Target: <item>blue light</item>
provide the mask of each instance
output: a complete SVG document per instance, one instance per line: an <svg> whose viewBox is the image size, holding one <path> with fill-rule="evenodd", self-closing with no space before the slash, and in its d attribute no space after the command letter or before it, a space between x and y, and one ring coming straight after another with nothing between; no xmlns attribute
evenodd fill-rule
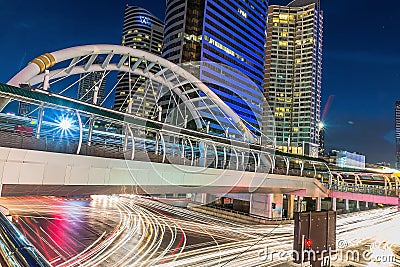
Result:
<svg viewBox="0 0 400 267"><path fill-rule="evenodd" d="M140 16L140 20L142 24L149 25L150 23L150 19L149 18L144 16Z"/></svg>
<svg viewBox="0 0 400 267"><path fill-rule="evenodd" d="M62 136L67 135L71 135L72 133L72 131L71 131L74 125L74 122L72 118L68 116L63 115L54 121L57 123L57 127L56 131L58 131L61 137Z"/></svg>

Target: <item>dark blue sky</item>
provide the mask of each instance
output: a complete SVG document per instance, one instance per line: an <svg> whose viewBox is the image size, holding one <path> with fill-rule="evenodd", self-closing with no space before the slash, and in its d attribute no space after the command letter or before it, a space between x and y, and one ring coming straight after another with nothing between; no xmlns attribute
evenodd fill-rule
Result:
<svg viewBox="0 0 400 267"><path fill-rule="evenodd" d="M325 119L326 126L326 147L360 152L367 155L367 161L372 163L384 161L393 163L395 151L394 140L394 103L400 96L398 85L400 81L400 52L399 48L400 38L400 2L393 0L385 1L385 5L378 5L373 0L321 0L324 13L324 51L322 97L324 106L329 96L334 94L334 99ZM6 82L32 59L41 54L76 45L103 43L119 44L121 40L124 6L128 3L146 8L162 19L164 18L165 0L145 0L123 1L119 0L75 1L56 1L44 0L30 1L16 0L10 1L0 0L0 24L2 28L0 32L0 82ZM290 1L270 0L270 4L286 4Z"/></svg>

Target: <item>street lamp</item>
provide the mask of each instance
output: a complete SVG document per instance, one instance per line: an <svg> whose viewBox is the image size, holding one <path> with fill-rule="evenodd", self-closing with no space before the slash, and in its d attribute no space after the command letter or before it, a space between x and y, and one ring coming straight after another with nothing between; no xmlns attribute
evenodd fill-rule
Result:
<svg viewBox="0 0 400 267"><path fill-rule="evenodd" d="M319 156L322 156L324 152L324 134L325 126L324 122L320 121L318 124L318 152Z"/></svg>

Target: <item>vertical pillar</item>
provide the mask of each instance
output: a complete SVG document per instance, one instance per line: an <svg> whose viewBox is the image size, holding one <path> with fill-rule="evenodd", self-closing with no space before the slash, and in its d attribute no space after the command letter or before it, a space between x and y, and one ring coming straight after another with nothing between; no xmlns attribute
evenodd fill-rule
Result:
<svg viewBox="0 0 400 267"><path fill-rule="evenodd" d="M337 209L337 199L336 198L332 198L331 202L332 200L332 211L336 211Z"/></svg>
<svg viewBox="0 0 400 267"><path fill-rule="evenodd" d="M357 199L356 204L356 210L359 211L360 209L360 203Z"/></svg>
<svg viewBox="0 0 400 267"><path fill-rule="evenodd" d="M365 202L365 208L368 209L369 207L369 203L367 202Z"/></svg>
<svg viewBox="0 0 400 267"><path fill-rule="evenodd" d="M316 211L321 211L321 204L322 198L318 197L316 199Z"/></svg>
<svg viewBox="0 0 400 267"><path fill-rule="evenodd" d="M301 210L302 205L303 197L299 196L297 198L297 212L302 212L302 208Z"/></svg>
<svg viewBox="0 0 400 267"><path fill-rule="evenodd" d="M295 196L293 195L287 195L288 207L287 216L289 219L293 219L294 217L294 204Z"/></svg>
<svg viewBox="0 0 400 267"><path fill-rule="evenodd" d="M36 134L36 138L39 139L40 137L41 130L44 113L44 109L42 104L39 108L38 113L37 125Z"/></svg>
<svg viewBox="0 0 400 267"><path fill-rule="evenodd" d="M350 211L349 208L349 200L347 199L345 199L345 212L349 212Z"/></svg>
<svg viewBox="0 0 400 267"><path fill-rule="evenodd" d="M205 193L195 193L193 194L192 195L192 201L199 203L204 205L209 203L212 202L212 195Z"/></svg>

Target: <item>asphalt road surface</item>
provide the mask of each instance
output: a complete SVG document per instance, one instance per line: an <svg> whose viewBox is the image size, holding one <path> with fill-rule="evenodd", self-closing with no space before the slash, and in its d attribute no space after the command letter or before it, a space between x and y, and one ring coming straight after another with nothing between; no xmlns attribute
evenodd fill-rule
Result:
<svg viewBox="0 0 400 267"><path fill-rule="evenodd" d="M293 237L293 225L261 226L247 225L221 219L165 204L151 199L135 196L93 196L92 200L78 200L47 197L0 198L0 204L10 209L15 224L34 246L55 266L278 266L289 266ZM393 255L400 244L400 233L397 229L400 224L400 213L392 208L343 215L338 217L337 237L344 251L355 249L367 250L372 243L375 247L372 253L378 254ZM396 266L381 262L375 262L361 259L353 261L354 266ZM345 259L338 258L334 266L345 265Z"/></svg>

